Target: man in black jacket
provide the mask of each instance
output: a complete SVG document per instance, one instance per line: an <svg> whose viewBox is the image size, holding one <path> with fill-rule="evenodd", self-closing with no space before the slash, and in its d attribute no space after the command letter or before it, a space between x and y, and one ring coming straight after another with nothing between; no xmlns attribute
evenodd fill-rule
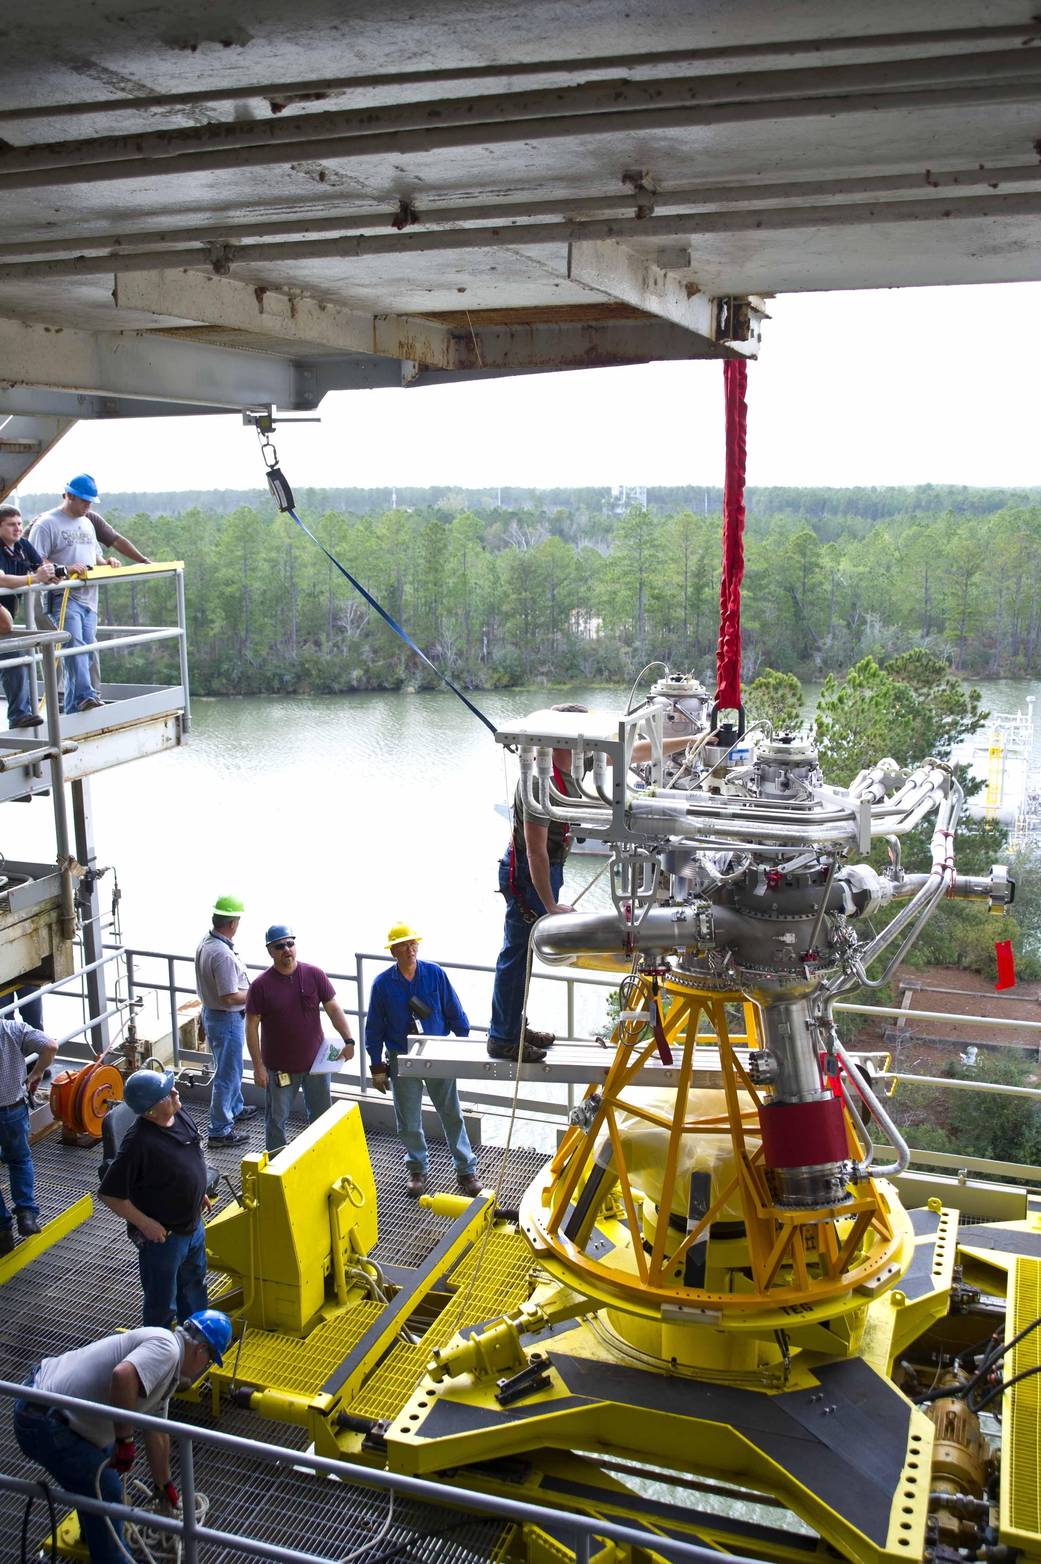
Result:
<svg viewBox="0 0 1041 1564"><path fill-rule="evenodd" d="M208 1307L203 1211L210 1207L206 1193L208 1172L197 1126L181 1107L172 1071L162 1075L150 1070L138 1070L126 1081L124 1101L139 1117L128 1130L98 1189L101 1200L128 1223L131 1239L138 1245L140 1274L144 1294L143 1325L168 1326Z"/></svg>

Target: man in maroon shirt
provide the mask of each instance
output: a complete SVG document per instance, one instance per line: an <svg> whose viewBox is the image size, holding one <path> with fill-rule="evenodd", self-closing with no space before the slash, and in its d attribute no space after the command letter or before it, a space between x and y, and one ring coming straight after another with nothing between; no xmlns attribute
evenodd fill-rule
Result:
<svg viewBox="0 0 1041 1564"><path fill-rule="evenodd" d="M273 1155L286 1145L286 1124L298 1091L302 1086L309 1124L331 1105L330 1074L310 1074L311 1067L325 1047L320 1013L323 1008L345 1045L345 1058L352 1059L355 1048L346 1017L335 998L335 990L323 970L297 961L295 936L287 925L275 924L266 931L265 941L273 966L250 983L246 1005L246 1039L252 1062L255 1083L266 1089L265 1136L267 1151Z"/></svg>

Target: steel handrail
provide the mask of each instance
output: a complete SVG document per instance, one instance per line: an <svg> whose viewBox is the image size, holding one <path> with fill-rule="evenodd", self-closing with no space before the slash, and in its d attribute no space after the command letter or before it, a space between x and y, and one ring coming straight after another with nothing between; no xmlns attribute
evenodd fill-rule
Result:
<svg viewBox="0 0 1041 1564"><path fill-rule="evenodd" d="M182 1537L184 1564L198 1564L198 1543L213 1542L237 1551L294 1564L338 1564L337 1560L214 1529L199 1523L194 1510L195 1477L194 1446L198 1444L229 1450L253 1462L258 1459L274 1465L306 1466L318 1475L337 1478L345 1483L379 1488L444 1507L449 1491L453 1506L502 1519L545 1525L548 1506L486 1494L431 1479L415 1477L260 1441L121 1408L119 1418L147 1431L167 1435L179 1448L184 1505L181 1518L134 1506L117 1506L52 1486L52 1493L64 1503L92 1512L127 1518ZM648 1532L601 1518L553 1509L555 1520L575 1539L576 1562L588 1563L595 1538L612 1539L631 1549L646 1549L651 1534L655 1552L694 1564L720 1564L718 1550ZM111 1419L113 1406L41 1390L35 1387L0 1379L0 1395ZM40 1484L0 1474L0 1488L39 1497ZM758 1564L746 1556L727 1553L730 1564Z"/></svg>

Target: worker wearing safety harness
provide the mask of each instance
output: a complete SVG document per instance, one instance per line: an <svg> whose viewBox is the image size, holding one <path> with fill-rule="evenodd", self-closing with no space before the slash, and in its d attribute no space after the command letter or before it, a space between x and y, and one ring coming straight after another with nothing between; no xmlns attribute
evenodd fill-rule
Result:
<svg viewBox="0 0 1041 1564"><path fill-rule="evenodd" d="M190 1316L179 1330L145 1327L114 1334L54 1357L46 1357L30 1371L25 1383L32 1388L110 1406L111 1416L72 1409L67 1411L23 1398L15 1402L13 1418L15 1437L23 1453L48 1471L62 1488L113 1504L124 1503L121 1476L131 1471L136 1457L135 1427L124 1414L135 1411L165 1418L172 1392L195 1382L212 1362L220 1366L233 1336L230 1318L219 1311L206 1309ZM93 1564L127 1564L122 1522L100 1514L78 1511L81 1532ZM149 1430L144 1437L147 1459L158 1498L173 1510L178 1508L180 1498L171 1480L169 1437Z"/></svg>
<svg viewBox="0 0 1041 1564"><path fill-rule="evenodd" d="M492 1058L516 1060L521 1049L522 1019L524 1032L523 1061L540 1062L555 1039L554 1034L531 1030L523 1016L529 942L534 922L545 913L567 913L573 908L558 900L571 841L568 826L528 807L518 786L514 802L512 839L499 867L499 888L506 900L503 943L496 966L487 1052ZM553 778L558 791L574 797L579 793L571 774L572 755L570 749L553 749ZM552 709L565 712L587 712L585 705L561 704ZM538 781L533 783L537 798Z"/></svg>

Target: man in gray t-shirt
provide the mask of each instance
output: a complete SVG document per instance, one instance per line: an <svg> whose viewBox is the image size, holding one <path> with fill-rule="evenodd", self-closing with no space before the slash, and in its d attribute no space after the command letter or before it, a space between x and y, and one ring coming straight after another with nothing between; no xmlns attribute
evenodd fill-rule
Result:
<svg viewBox="0 0 1041 1564"><path fill-rule="evenodd" d="M35 518L29 540L42 558L74 575L80 575L100 562L118 567L119 561L103 554L96 532L87 515L98 496L97 487L90 475L82 474L68 481L61 505ZM62 603L65 598L63 627L74 645L92 645L96 639L98 589L96 585L88 584L81 587L58 590L48 594L47 611L55 626L62 620ZM103 704L92 682L89 656L83 655L64 658L65 670L64 715L98 708Z"/></svg>
<svg viewBox="0 0 1041 1564"><path fill-rule="evenodd" d="M16 1401L13 1419L15 1436L22 1452L47 1470L59 1485L71 1492L94 1496L98 1488L107 1505L123 1502L122 1476L132 1469L136 1456L135 1428L126 1415L135 1411L165 1418L173 1389L196 1382L212 1361L219 1365L233 1335L230 1319L219 1311L207 1310L189 1317L178 1330L147 1327L116 1334L54 1357L46 1357L30 1374L26 1383L39 1390L95 1402L111 1408L111 1415L53 1408L24 1398ZM121 1522L78 1510L80 1527L93 1564L125 1564ZM158 1495L175 1510L179 1496L171 1481L169 1437L151 1429L143 1435L148 1463Z"/></svg>
<svg viewBox="0 0 1041 1564"><path fill-rule="evenodd" d="M249 1134L236 1126L255 1116L258 1109L244 1103L241 1087L243 1070L245 1034L244 1011L249 983L247 971L233 943L244 908L242 901L235 896L220 896L212 909L212 928L198 945L195 957L197 990L202 1006L202 1022L214 1062L209 1121L209 1144L227 1147L245 1143Z"/></svg>

